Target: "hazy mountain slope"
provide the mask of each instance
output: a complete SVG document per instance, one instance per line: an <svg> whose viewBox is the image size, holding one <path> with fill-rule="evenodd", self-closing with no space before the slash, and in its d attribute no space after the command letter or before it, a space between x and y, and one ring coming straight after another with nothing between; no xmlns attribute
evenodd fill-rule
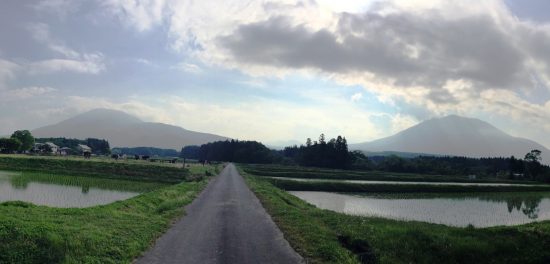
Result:
<svg viewBox="0 0 550 264"><path fill-rule="evenodd" d="M404 130L392 136L369 142L350 145L350 148L366 151L393 151L438 154L477 157L508 157L512 155L523 158L526 153L533 149L537 149L541 150L546 161L548 160L550 152L547 148L531 140L511 136L507 134L488 123L477 119L460 117L455 115L429 120Z"/></svg>
<svg viewBox="0 0 550 264"><path fill-rule="evenodd" d="M91 137L107 139L110 143L111 147L137 147L142 146L162 148L179 149L184 146L189 145L198 145L214 141L227 139L226 137L205 133L196 132L184 129L180 127L159 123L145 122L135 117L120 111L103 109L97 109L81 114L56 124L36 129L31 132L36 137L57 137L78 138L82 139Z"/></svg>

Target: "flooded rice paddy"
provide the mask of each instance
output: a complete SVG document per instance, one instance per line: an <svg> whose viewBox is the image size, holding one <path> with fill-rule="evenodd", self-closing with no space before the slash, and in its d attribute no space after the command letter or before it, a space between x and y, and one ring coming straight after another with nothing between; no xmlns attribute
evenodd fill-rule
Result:
<svg viewBox="0 0 550 264"><path fill-rule="evenodd" d="M473 193L457 194L413 194L399 195L395 194L373 195L354 195L325 192L294 191L290 193L320 208L353 215L380 217L401 220L410 220L441 224L452 226L463 227L470 225L477 227L485 227L505 225L517 225L550 219L550 193L489 193L477 194Z"/></svg>
<svg viewBox="0 0 550 264"><path fill-rule="evenodd" d="M16 172L0 171L0 203L8 201L21 201L41 205L66 208L75 207L80 208L108 204L116 201L123 200L136 196L140 194L160 187L159 184L96 178L69 176L23 172Z"/></svg>

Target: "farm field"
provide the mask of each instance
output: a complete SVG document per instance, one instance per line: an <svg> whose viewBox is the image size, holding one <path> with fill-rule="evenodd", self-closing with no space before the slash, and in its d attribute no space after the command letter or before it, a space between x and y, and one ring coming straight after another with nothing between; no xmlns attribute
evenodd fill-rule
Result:
<svg viewBox="0 0 550 264"><path fill-rule="evenodd" d="M516 191L503 192L494 188L489 192L473 192L468 189L441 191L439 185L424 185L425 191L432 187L431 192L412 192L407 193L363 191L361 192L340 190L328 192L314 189L323 185L294 185L293 192L287 192L277 186L277 182L269 178L255 175L248 170L249 166L242 166L241 171L250 187L254 191L292 246L311 263L513 263L549 263L550 253L546 250L550 245L550 221L540 221L524 224L531 221L534 215L542 216L548 214L548 191L541 190L536 192ZM439 216L428 217L441 207L452 215L439 218L453 219L452 212L459 210L453 207L445 208L445 203L433 204L447 199L463 207L478 218L470 218L466 215L461 216L471 222L463 221L459 223L439 221L444 224L428 223ZM427 218L413 220L398 220L390 215L384 215L379 213L406 209L412 206L418 206L409 210L419 215L427 215ZM350 211L364 210L376 204L379 215L359 215ZM487 206L497 208L498 214L493 213L491 217L479 218L478 212L487 210ZM288 168L286 172L295 176L301 174L301 167L294 171ZM305 191L300 187L308 187Z"/></svg>
<svg viewBox="0 0 550 264"><path fill-rule="evenodd" d="M328 180L347 180L370 181L413 182L436 182L441 183L445 182L466 183L510 183L533 184L540 184L536 182L524 181L516 181L505 179L490 177L482 177L472 180L466 175L438 175L428 174L400 173L377 171L367 171L345 170L318 168L293 166L273 165L244 165L240 165L245 171L258 176L266 176L280 178L288 178L311 179L317 180L321 179Z"/></svg>
<svg viewBox="0 0 550 264"><path fill-rule="evenodd" d="M220 166L209 166L185 169L146 163L140 164L117 162L88 161L76 159L8 157L0 156L0 188L10 188L11 192L3 192L0 196L0 263L130 263L154 242L169 226L171 222L182 215L184 205L189 204L204 187L208 181L207 175L214 175L220 170ZM85 197L101 197L102 203L79 204ZM28 188L35 191L27 202L22 201L22 195ZM119 199L103 201L110 192L116 193ZM45 201L55 203L46 205L37 205ZM32 170L19 170L24 166L29 166ZM13 195L16 193L15 197L3 197L5 193ZM51 198L52 190L56 191L55 197ZM93 192L102 192L96 196Z"/></svg>

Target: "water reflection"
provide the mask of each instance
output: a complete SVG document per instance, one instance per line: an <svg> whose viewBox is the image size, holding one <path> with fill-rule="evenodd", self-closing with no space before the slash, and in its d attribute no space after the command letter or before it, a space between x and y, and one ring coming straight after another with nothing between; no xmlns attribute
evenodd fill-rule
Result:
<svg viewBox="0 0 550 264"><path fill-rule="evenodd" d="M115 201L124 200L135 196L147 191L164 186L164 184L147 183L83 177L69 176L59 176L47 174L27 173L20 173L0 171L0 203L7 201L24 201L39 205L44 205L56 207L86 207L111 203Z"/></svg>
<svg viewBox="0 0 550 264"><path fill-rule="evenodd" d="M318 207L348 214L380 217L404 220L412 220L456 226L466 226L470 224L477 227L485 227L501 225L514 225L550 219L550 193L509 193L436 195L432 194L383 195L369 196L353 195L322 192L305 192L299 191L290 193Z"/></svg>

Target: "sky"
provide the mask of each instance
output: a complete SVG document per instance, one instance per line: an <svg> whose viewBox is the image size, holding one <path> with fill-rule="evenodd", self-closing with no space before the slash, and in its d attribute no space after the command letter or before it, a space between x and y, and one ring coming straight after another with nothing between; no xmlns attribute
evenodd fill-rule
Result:
<svg viewBox="0 0 550 264"><path fill-rule="evenodd" d="M315 138L323 132L329 137L344 135L351 143L368 141L388 136L428 119L454 114L482 119L512 135L530 138L550 148L550 20L550 2L545 0L415 0L362 1L348 0L262 1L230 0L222 1L200 0L90 0L86 1L56 0L26 1L9 0L0 2L0 135L6 135L17 129L32 129L55 123L95 108L123 110L144 120L177 125L190 130L213 133L233 138L263 141L274 144Z"/></svg>

